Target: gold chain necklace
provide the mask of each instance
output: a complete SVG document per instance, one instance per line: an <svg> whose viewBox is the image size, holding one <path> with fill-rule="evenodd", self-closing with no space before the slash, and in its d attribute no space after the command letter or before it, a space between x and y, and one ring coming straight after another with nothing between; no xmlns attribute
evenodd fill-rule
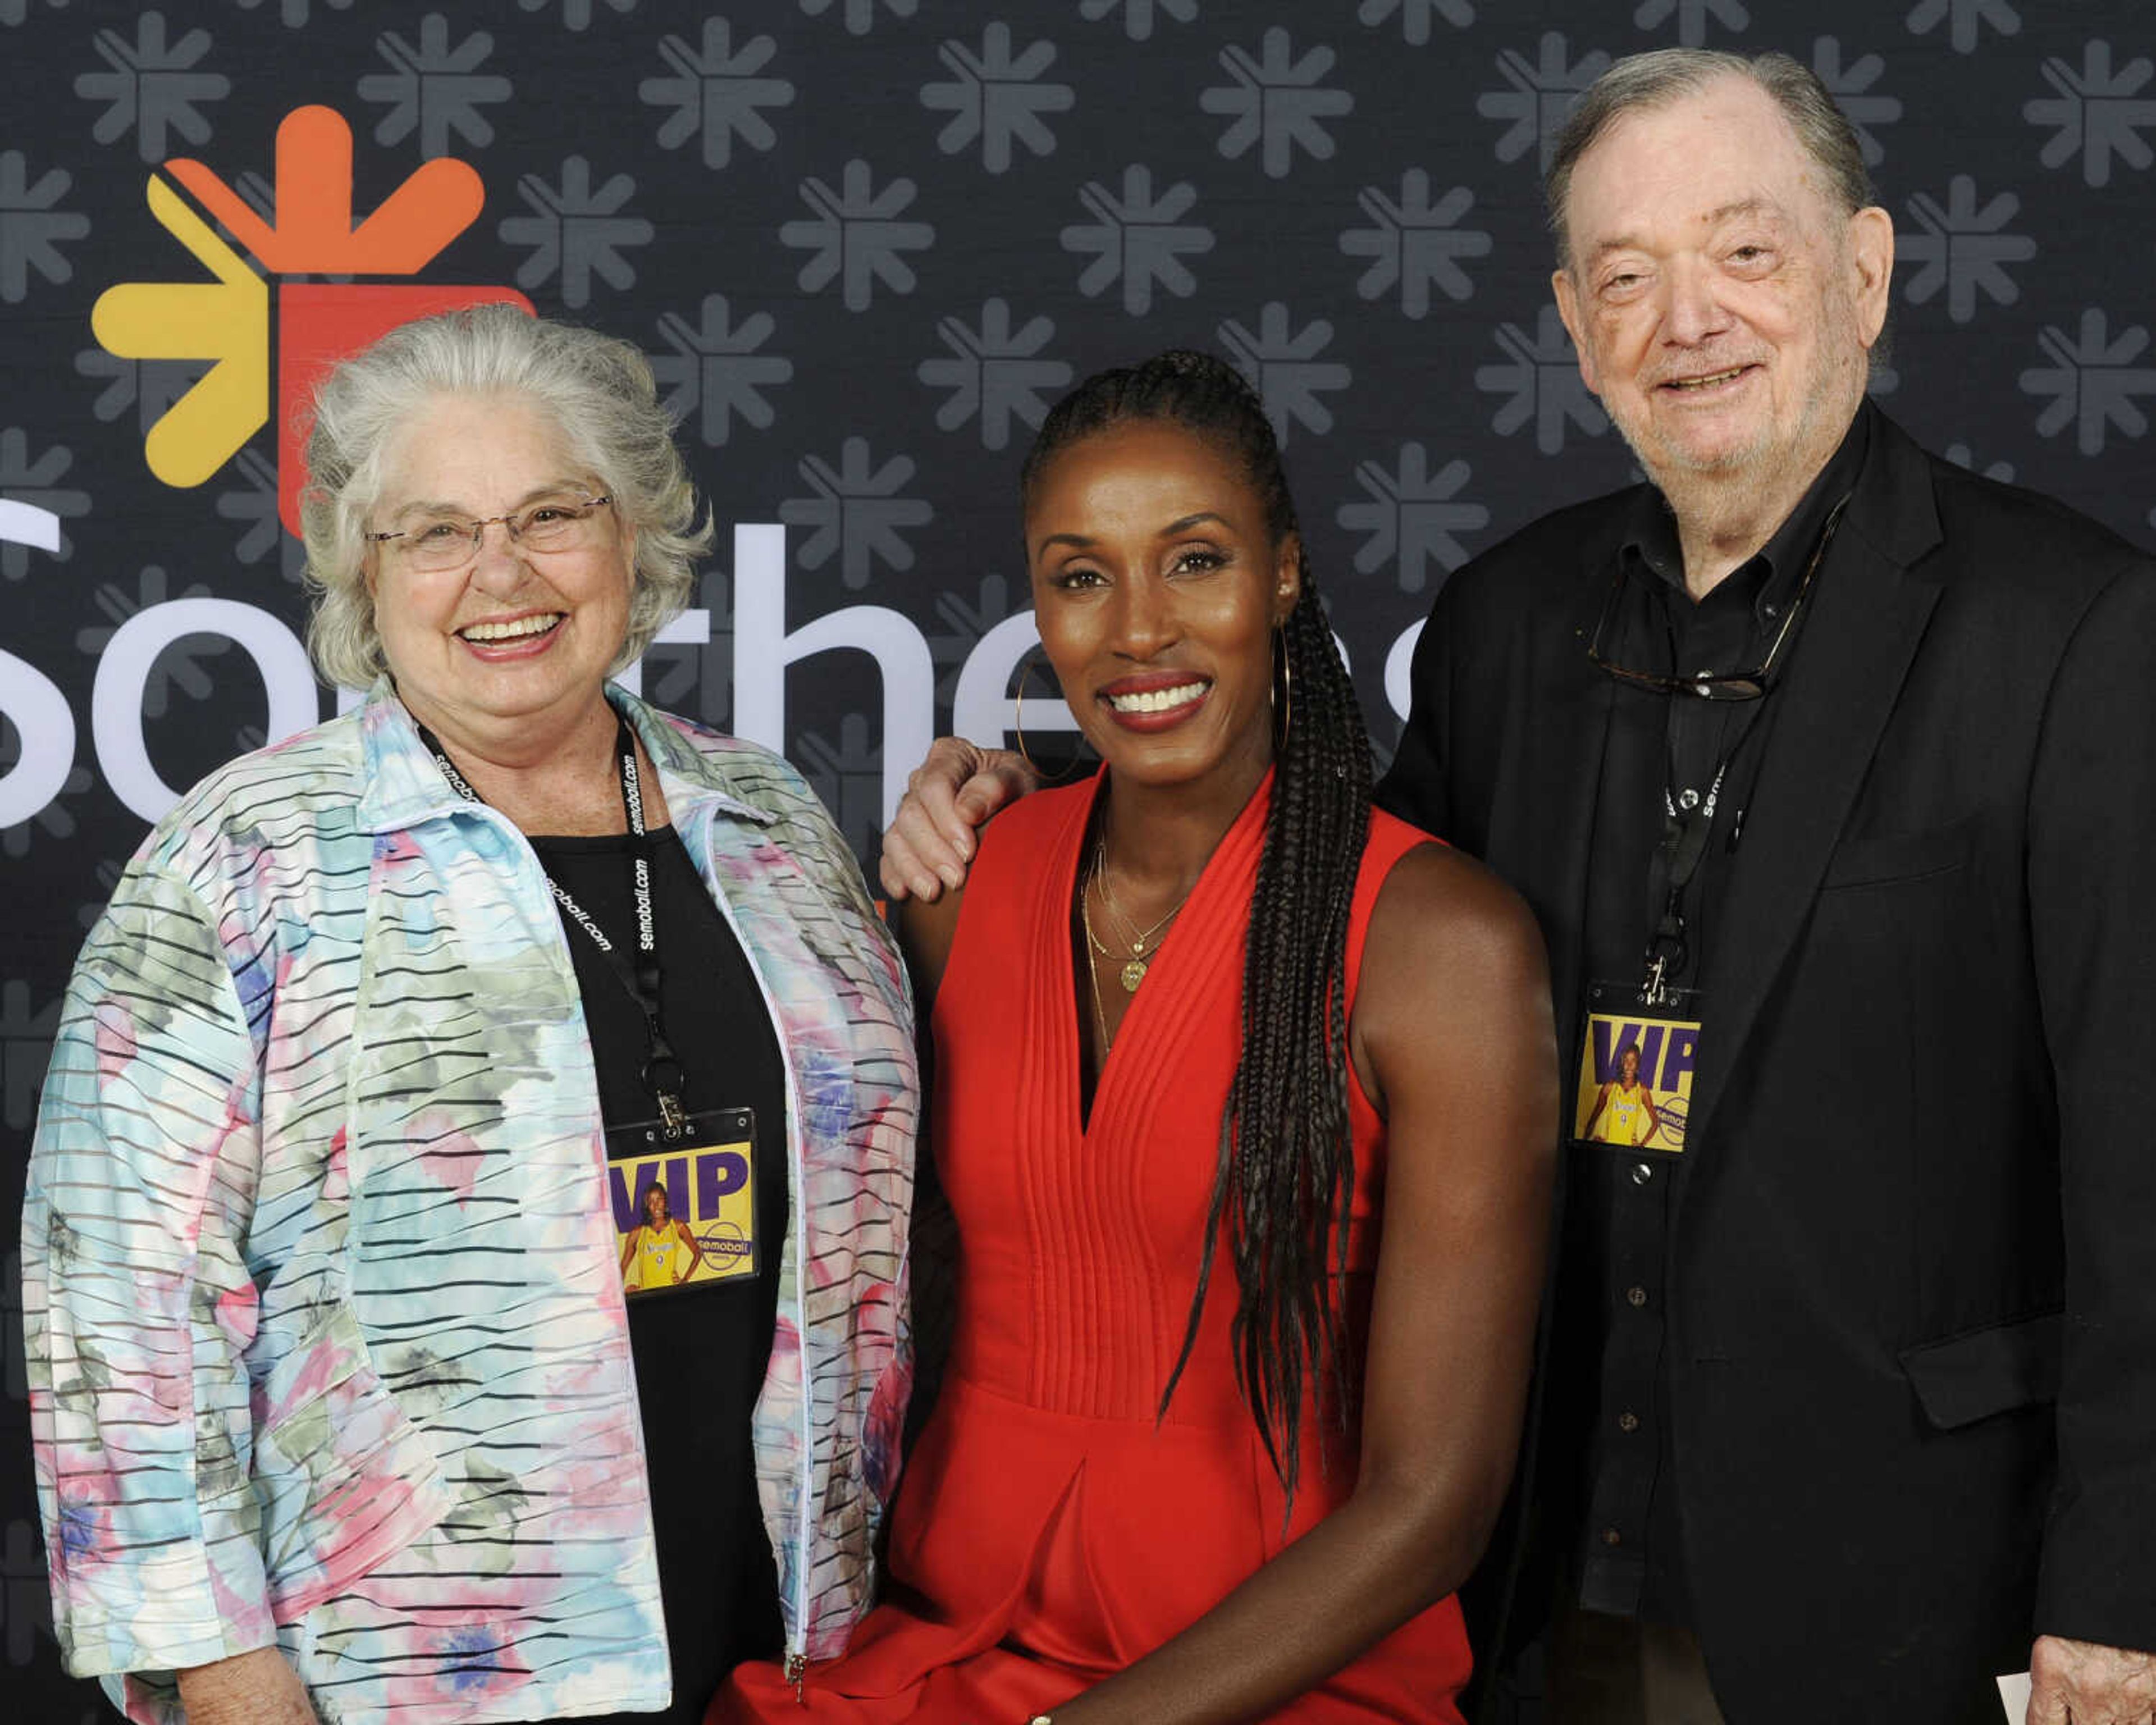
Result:
<svg viewBox="0 0 2156 1725"><path fill-rule="evenodd" d="M1130 950L1131 957L1120 966L1118 978L1126 993L1134 994L1147 972L1147 942L1152 940L1156 956L1159 943L1154 937L1178 916L1194 889L1195 882L1168 912L1147 928L1133 932L1132 922L1115 900L1106 871L1104 841L1096 839L1092 877L1099 882L1104 906L1119 925L1119 936ZM1099 949L1106 956L1109 950L1103 945ZM1086 929L1091 937L1090 921Z"/></svg>
<svg viewBox="0 0 2156 1725"><path fill-rule="evenodd" d="M1108 1028L1100 987L1096 952L1106 955L1108 951L1094 933L1082 885L1081 896L1081 922L1087 943L1087 959L1090 988L1100 1040L1100 1054L1103 1063L1112 1044L1112 1034Z"/></svg>

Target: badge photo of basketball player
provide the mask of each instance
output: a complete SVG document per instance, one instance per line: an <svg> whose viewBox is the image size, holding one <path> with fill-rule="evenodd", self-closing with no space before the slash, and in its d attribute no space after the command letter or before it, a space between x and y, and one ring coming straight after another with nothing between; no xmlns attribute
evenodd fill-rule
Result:
<svg viewBox="0 0 2156 1725"><path fill-rule="evenodd" d="M667 1189L663 1181L653 1180L643 1189L640 1202L644 1220L624 1239L620 1261L625 1290L644 1291L680 1286L691 1279L702 1259L702 1250L691 1230L671 1214Z"/></svg>
<svg viewBox="0 0 2156 1725"><path fill-rule="evenodd" d="M1659 1131L1661 1122L1652 1090L1640 1079L1640 1052L1636 1044L1627 1044L1620 1053L1617 1078L1604 1082L1580 1136L1590 1141L1634 1146L1644 1145Z"/></svg>

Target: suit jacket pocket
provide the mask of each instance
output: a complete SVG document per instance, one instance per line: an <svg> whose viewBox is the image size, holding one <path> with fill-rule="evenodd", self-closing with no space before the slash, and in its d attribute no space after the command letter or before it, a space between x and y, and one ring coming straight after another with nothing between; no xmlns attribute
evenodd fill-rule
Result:
<svg viewBox="0 0 2156 1725"><path fill-rule="evenodd" d="M2061 1312L2052 1312L1995 1325L1902 1349L1897 1357L1930 1423L1938 1430L1954 1430L2010 1409L2056 1399L2061 1380L2063 1340Z"/></svg>
<svg viewBox="0 0 2156 1725"><path fill-rule="evenodd" d="M1971 823L1964 820L1945 828L1872 838L1844 840L1834 850L1822 883L1823 890L1916 880L1956 869L1967 860L1970 850Z"/></svg>
<svg viewBox="0 0 2156 1725"><path fill-rule="evenodd" d="M429 1441L403 1412L375 1372L355 1316L340 1303L276 1365L254 1393L254 1476L264 1508L263 1555L274 1615L286 1623L355 1583L439 1523L454 1502Z"/></svg>

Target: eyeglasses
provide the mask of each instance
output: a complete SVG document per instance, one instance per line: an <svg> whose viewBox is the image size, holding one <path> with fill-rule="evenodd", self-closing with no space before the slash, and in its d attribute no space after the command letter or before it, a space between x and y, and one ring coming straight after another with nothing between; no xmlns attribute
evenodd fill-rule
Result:
<svg viewBox="0 0 2156 1725"><path fill-rule="evenodd" d="M1728 673L1701 673L1687 675L1640 671L1622 666L1603 657L1600 641L1612 616L1625 580L1626 565L1621 557L1587 650L1590 663L1620 681L1666 694L1681 694L1707 701L1738 701L1760 699L1768 691L1774 672L1792 637L1794 627L1847 501L1845 498L1830 511L1796 591L1784 614L1782 623L1762 662L1752 670Z"/></svg>
<svg viewBox="0 0 2156 1725"><path fill-rule="evenodd" d="M451 516L435 517L409 529L392 532L365 532L362 537L369 543L394 543L390 552L406 567L418 572L444 572L463 567L478 556L486 526L502 524L511 542L524 551L544 554L567 553L593 548L604 539L608 524L599 511L613 502L610 494L582 500L549 499L503 516L477 520Z"/></svg>

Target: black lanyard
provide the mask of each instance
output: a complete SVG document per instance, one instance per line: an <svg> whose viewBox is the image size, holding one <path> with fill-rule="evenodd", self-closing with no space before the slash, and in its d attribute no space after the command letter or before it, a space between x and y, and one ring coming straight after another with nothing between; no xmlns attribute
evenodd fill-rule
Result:
<svg viewBox="0 0 2156 1725"><path fill-rule="evenodd" d="M1665 829L1650 865L1650 898L1652 930L1645 948L1644 975L1639 997L1642 1004L1656 1008L1668 1004L1670 975L1682 973L1691 957L1683 908L1685 896L1704 859L1720 798L1730 767L1755 730L1767 701L1779 683L1784 656L1813 580L1830 544L1846 501L1845 496L1829 511L1780 633L1761 670L1759 692L1734 735L1721 750L1707 793L1690 808L1681 808L1681 798L1665 778ZM1651 907L1660 900L1659 917Z"/></svg>
<svg viewBox="0 0 2156 1725"><path fill-rule="evenodd" d="M1645 974L1640 993L1640 1004L1656 1008L1668 1004L1668 976L1683 973L1690 956L1683 907L1684 896L1703 859L1722 791L1731 762L1754 727L1758 711L1756 706L1731 743L1722 752L1707 792L1691 808L1681 809L1679 799L1665 783L1665 833L1654 856L1650 897L1661 899L1661 911L1646 947Z"/></svg>
<svg viewBox="0 0 2156 1725"><path fill-rule="evenodd" d="M684 1069L663 1028L660 999L661 969L659 957L652 879L654 851L645 823L634 740L626 721L617 713L616 750L620 789L630 842L637 949L633 958L604 932L550 871L547 881L566 922L583 930L604 957L609 968L644 1014L649 1058L640 1075L651 1089L665 1137L677 1139L687 1132ZM449 785L467 801L484 804L484 800L459 771L429 728L419 723L418 732Z"/></svg>

